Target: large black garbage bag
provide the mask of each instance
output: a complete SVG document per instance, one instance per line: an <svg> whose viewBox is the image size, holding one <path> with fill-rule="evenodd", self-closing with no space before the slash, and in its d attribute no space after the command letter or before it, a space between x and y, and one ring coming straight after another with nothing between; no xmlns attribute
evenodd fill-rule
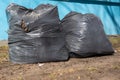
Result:
<svg viewBox="0 0 120 80"><path fill-rule="evenodd" d="M9 29L8 33L9 37L8 39L9 43L9 53L10 61L14 62L15 63L34 63L41 62L56 61L60 61L67 60L68 58L68 54L66 49L65 48L65 44L64 34L60 29L61 27L59 18L58 13L57 7L49 4L46 5L42 4L37 7L34 9L28 9L22 6L12 3L7 8L6 12L9 25Z"/></svg>
<svg viewBox="0 0 120 80"><path fill-rule="evenodd" d="M114 53L114 51L111 45L111 44L105 34L101 20L99 18L92 14L83 14L75 12L70 12L61 22L61 23L63 27L63 29L66 34L66 45L69 50L69 51L72 55L71 57L75 56L78 57L85 57L101 55L112 54Z"/></svg>

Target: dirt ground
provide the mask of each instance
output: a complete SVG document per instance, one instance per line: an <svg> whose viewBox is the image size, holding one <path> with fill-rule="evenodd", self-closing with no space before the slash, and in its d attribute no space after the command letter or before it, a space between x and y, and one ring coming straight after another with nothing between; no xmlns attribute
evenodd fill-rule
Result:
<svg viewBox="0 0 120 80"><path fill-rule="evenodd" d="M115 36L114 37L110 37L110 41L111 41L114 47L116 53L114 55L106 56L97 57L85 58L72 58L68 61L62 62L53 62L47 63L29 64L14 64L10 62L9 63L8 56L8 51L7 42L1 41L2 46L0 46L0 80L120 80L120 36L119 38Z"/></svg>

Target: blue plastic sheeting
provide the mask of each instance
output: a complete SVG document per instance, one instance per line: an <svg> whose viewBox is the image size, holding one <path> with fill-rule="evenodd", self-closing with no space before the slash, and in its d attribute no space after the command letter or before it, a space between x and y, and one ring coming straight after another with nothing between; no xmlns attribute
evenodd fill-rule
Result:
<svg viewBox="0 0 120 80"><path fill-rule="evenodd" d="M111 0L51 0L54 1L58 1L71 2L81 3L88 4L92 4L103 5L107 5L116 6L120 6L120 0L113 0L115 1Z"/></svg>
<svg viewBox="0 0 120 80"><path fill-rule="evenodd" d="M120 2L120 0L86 0L87 1L103 1L114 2ZM85 0L84 0L84 1L85 1Z"/></svg>
<svg viewBox="0 0 120 80"><path fill-rule="evenodd" d="M71 11L76 11L82 13L92 13L98 16L102 21L104 26L104 31L105 29L106 34L112 35L116 34L120 34L120 6L112 6L108 5L110 6L105 5L89 4L78 3L62 2L57 1L43 0L45 1L41 0L0 0L0 7L1 5L0 12L0 38L1 40L9 38L8 37L7 32L8 28L8 24L7 22L5 10L7 6L11 3L16 3L20 5L24 6L28 8L34 8L40 4L45 4L49 3L55 5L57 5L59 10L60 19L62 19L65 15Z"/></svg>

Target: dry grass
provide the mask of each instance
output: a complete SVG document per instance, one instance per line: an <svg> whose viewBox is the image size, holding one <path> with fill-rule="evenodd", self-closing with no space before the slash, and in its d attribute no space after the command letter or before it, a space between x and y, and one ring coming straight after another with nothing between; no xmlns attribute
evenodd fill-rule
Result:
<svg viewBox="0 0 120 80"><path fill-rule="evenodd" d="M120 47L120 36L110 36L109 39L112 44L114 48Z"/></svg>
<svg viewBox="0 0 120 80"><path fill-rule="evenodd" d="M0 63L4 62L4 61L8 60L8 48L7 41L3 42L5 44L1 46L0 47ZM120 52L120 36L110 36L108 37L114 48L117 52Z"/></svg>
<svg viewBox="0 0 120 80"><path fill-rule="evenodd" d="M8 60L8 46L0 46L0 63L1 63Z"/></svg>

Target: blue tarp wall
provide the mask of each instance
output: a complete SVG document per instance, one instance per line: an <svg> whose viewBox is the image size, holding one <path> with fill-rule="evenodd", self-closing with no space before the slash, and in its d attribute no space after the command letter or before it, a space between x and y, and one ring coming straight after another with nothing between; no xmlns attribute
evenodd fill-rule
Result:
<svg viewBox="0 0 120 80"><path fill-rule="evenodd" d="M76 11L82 13L92 13L99 17L102 21L104 26L104 29L107 35L113 35L120 34L120 5L118 4L120 4L120 0L99 0L99 2L97 3L91 2L89 2L93 0L91 0L87 1L87 0L66 0L70 2L57 1L43 0L0 0L0 40L4 40L8 39L7 31L9 28L9 26L7 22L5 10L7 6L11 3L15 3L26 7L29 8L34 8L40 4L45 4L49 3L55 5L57 5L58 6L60 19L62 19L65 15L71 11ZM119 3L117 4L118 5L107 4L101 3L99 4L100 1L111 1ZM78 1L78 3L76 2L73 1ZM85 3L83 2L85 1ZM94 0L95 1L97 0Z"/></svg>

